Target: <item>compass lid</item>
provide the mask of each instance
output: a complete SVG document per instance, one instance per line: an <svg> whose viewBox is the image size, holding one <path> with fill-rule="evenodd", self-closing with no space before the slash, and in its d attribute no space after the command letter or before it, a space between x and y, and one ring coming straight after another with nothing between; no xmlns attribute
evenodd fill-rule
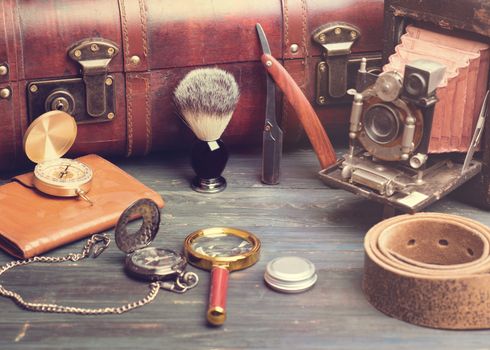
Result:
<svg viewBox="0 0 490 350"><path fill-rule="evenodd" d="M24 149L28 158L33 162L38 163L49 160L60 158L70 149L74 142L77 134L77 125L75 119L70 115L65 112L56 110L45 113L40 116L33 121L28 128L24 136L23 143Z"/></svg>

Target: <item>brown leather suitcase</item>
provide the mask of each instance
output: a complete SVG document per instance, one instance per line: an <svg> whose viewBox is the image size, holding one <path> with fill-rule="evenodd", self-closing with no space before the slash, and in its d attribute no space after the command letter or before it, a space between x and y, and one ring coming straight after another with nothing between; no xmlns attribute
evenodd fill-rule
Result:
<svg viewBox="0 0 490 350"><path fill-rule="evenodd" d="M371 67L380 66L382 44L383 0L327 0L220 0L210 1L188 0L184 2L165 0L2 0L0 4L0 171L24 160L22 141L24 132L31 121L47 110L58 109L69 111L79 123L78 136L71 154L97 153L103 155L144 155L150 151L177 148L192 142L192 135L178 118L172 100L172 91L188 71L201 66L219 66L235 75L241 90L241 97L235 114L224 136L227 144L260 144L265 112L265 72L260 62L261 52L255 29L256 22L261 23L269 39L273 55L281 61L308 96L329 133L344 132L350 107L344 91L353 84L360 56L367 56ZM280 101L283 107L278 109L287 142L294 142L302 137L301 127L288 104Z"/></svg>

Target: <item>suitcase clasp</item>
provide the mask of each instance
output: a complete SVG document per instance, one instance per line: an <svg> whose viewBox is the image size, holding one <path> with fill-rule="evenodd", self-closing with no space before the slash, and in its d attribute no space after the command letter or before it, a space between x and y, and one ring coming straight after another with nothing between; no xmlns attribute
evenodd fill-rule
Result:
<svg viewBox="0 0 490 350"><path fill-rule="evenodd" d="M106 94L107 76L108 66L113 57L117 54L119 50L117 46L110 41L99 38L94 39L86 39L74 45L69 51L69 57L80 64L82 66L83 80L85 84L86 100L86 110L89 115L96 118L107 114Z"/></svg>
<svg viewBox="0 0 490 350"><path fill-rule="evenodd" d="M330 103L341 103L350 102L351 98L346 93L348 88L355 87L355 80L357 75L357 71L361 58L351 54L351 48L356 41L361 35L360 29L351 24L343 22L332 22L323 25L314 30L312 34L313 41L322 46L323 52L321 61L317 64L316 73L316 103L320 105L326 105ZM361 56L366 57L368 68L379 67L381 63L381 54L375 53Z"/></svg>
<svg viewBox="0 0 490 350"><path fill-rule="evenodd" d="M27 87L28 120L32 121L39 116L48 111L55 110L61 110L73 116L78 124L107 122L115 119L115 84L114 77L108 74L108 66L114 56L118 55L119 49L112 41L100 38L82 40L68 49L68 56L82 66L82 77L58 78L60 79L29 81Z"/></svg>

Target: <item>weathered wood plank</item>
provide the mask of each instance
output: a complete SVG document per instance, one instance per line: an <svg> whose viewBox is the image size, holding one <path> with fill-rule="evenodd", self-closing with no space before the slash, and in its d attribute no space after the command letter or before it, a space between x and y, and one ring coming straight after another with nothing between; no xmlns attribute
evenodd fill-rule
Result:
<svg viewBox="0 0 490 350"><path fill-rule="evenodd" d="M209 328L205 323L209 276L207 272L191 268L199 274L201 281L198 287L184 295L162 292L152 304L123 315L89 316L31 313L22 310L9 300L0 297L0 349L93 349L179 349L202 348L226 349L273 348L298 349L409 349L419 348L444 349L468 349L487 348L490 331L468 332L441 331L418 327L387 317L370 306L360 290L363 260L362 242L365 232L379 220L382 211L380 206L343 191L326 188L316 176L319 166L316 158L310 150L298 150L285 153L280 186L267 186L260 183L260 151L233 152L225 174L230 187L222 193L214 195L201 195L190 190L188 182L193 176L186 154L173 154L133 160L115 160L121 167L163 195L166 201L160 231L153 245L180 250L184 237L195 229L220 225L238 227L257 233L263 244L261 259L254 267L231 274L228 304L228 319L223 328ZM147 292L147 284L127 278L122 267L123 254L113 245L98 258L60 265L38 265L19 268L2 276L0 283L21 293L26 299L89 307L118 305L139 298ZM262 278L266 264L274 257L293 254L307 257L315 263L319 276L317 285L306 293L295 295L279 294L267 288ZM490 214L448 198L433 205L430 210L464 215L490 225ZM48 255L60 255L81 250L83 240L56 250ZM12 259L4 253L0 253L0 264Z"/></svg>

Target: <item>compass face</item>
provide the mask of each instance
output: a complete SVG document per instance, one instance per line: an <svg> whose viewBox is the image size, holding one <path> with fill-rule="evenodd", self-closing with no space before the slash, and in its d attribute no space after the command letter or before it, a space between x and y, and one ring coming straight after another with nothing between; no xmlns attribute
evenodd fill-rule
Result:
<svg viewBox="0 0 490 350"><path fill-rule="evenodd" d="M84 164L75 160L64 158L60 158L40 163L35 167L34 174L38 180L50 185L62 187L77 188L89 182L92 178L92 170Z"/></svg>
<svg viewBox="0 0 490 350"><path fill-rule="evenodd" d="M126 263L126 268L134 275L141 278L152 279L163 279L167 277L183 271L186 265L186 260L183 255L171 250L159 248L148 247L146 248L140 249L127 256Z"/></svg>
<svg viewBox="0 0 490 350"><path fill-rule="evenodd" d="M155 268L167 266L170 267L175 265L180 262L182 258L171 251L163 249L152 248L148 248L142 249L136 252L131 256L131 260L134 265L143 268Z"/></svg>

